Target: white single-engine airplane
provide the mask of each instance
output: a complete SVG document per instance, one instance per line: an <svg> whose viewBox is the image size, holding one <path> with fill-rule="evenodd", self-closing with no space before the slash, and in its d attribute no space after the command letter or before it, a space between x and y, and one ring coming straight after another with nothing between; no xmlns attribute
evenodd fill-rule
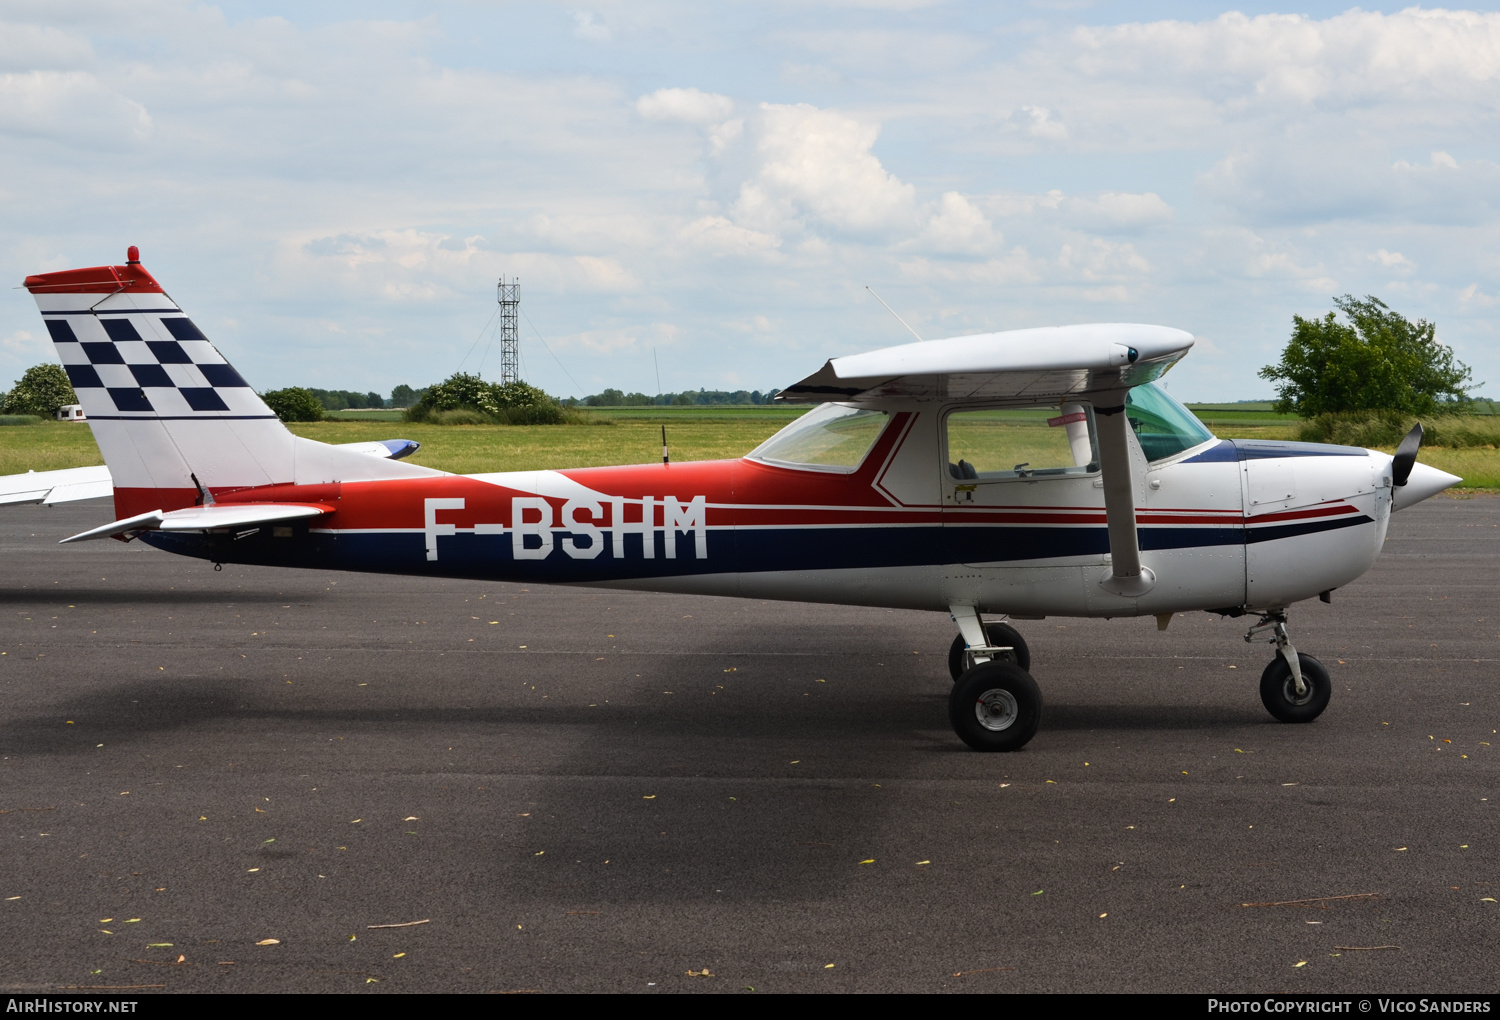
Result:
<svg viewBox="0 0 1500 1020"><path fill-rule="evenodd" d="M1192 347L1188 332L1148 325L1102 324L1021 330L910 344L830 361L777 399L819 405L739 460L461 476L302 439L291 434L142 266L133 247L126 264L48 273L26 278L112 475L117 520L64 540L131 539L211 561L536 582L946 611L960 630L950 651L950 720L961 740L979 751L1010 751L1026 745L1039 726L1042 702L1025 642L1015 628L980 615L1105 617L1155 615L1162 628L1180 610L1260 617L1245 638L1267 632L1277 651L1260 680L1262 702L1279 721L1308 723L1324 710L1332 689L1327 670L1287 638L1286 607L1346 585L1373 566L1391 515L1461 480L1416 461L1420 425L1393 456L1359 448L1250 440L1221 441L1154 382ZM1042 410L1046 427L1016 428L1017 409Z"/></svg>

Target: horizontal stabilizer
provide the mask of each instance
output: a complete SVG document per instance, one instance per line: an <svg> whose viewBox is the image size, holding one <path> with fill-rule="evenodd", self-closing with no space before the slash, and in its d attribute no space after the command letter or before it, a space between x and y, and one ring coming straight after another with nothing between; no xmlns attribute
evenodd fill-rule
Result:
<svg viewBox="0 0 1500 1020"><path fill-rule="evenodd" d="M150 530L170 532L191 532L259 525L319 516L332 511L331 507L318 504L236 504L201 506L166 512L157 510L113 522L62 540L60 544L103 538Z"/></svg>
<svg viewBox="0 0 1500 1020"><path fill-rule="evenodd" d="M400 460L417 451L421 446L420 442L404 439L391 439L377 441L336 444L341 448L369 454L376 457Z"/></svg>
<svg viewBox="0 0 1500 1020"><path fill-rule="evenodd" d="M24 473L0 477L0 505L36 503L47 504L112 496L113 484L108 468L101 465L97 466Z"/></svg>
<svg viewBox="0 0 1500 1020"><path fill-rule="evenodd" d="M114 491L113 479L106 465L31 472L0 477L0 505L40 504L45 505L99 498L110 497ZM421 444L404 438L333 445L338 449L345 449L383 459L399 460L417 451Z"/></svg>

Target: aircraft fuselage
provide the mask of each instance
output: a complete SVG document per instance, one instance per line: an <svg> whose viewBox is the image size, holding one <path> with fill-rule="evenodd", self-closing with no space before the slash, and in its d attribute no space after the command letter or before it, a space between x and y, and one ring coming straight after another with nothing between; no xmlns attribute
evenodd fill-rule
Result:
<svg viewBox="0 0 1500 1020"><path fill-rule="evenodd" d="M1141 561L1159 578L1153 590L1138 596L1115 595L1099 585L1111 565L1100 473L963 479L953 478L942 448L945 407L893 408L889 423L855 470L844 473L797 469L755 459L364 481L307 487L279 486L276 499L329 505L334 511L312 521L202 534L145 533L141 539L166 550L216 561L537 583L555 583L934 610L964 602L986 613L1112 617L1219 608L1282 606L1346 584L1370 568L1384 540L1391 504L1390 456L1357 448L1248 440L1210 440L1165 459L1148 463L1138 440L1131 449ZM266 498L254 488L220 496L221 502Z"/></svg>

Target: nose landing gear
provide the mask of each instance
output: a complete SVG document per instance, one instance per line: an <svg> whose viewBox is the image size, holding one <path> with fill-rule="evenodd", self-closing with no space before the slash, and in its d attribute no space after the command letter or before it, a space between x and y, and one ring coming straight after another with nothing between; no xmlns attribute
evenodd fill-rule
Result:
<svg viewBox="0 0 1500 1020"><path fill-rule="evenodd" d="M1271 632L1270 642L1276 645L1276 656L1263 672L1260 681L1260 693L1263 703L1272 716L1281 722L1306 723L1316 719L1326 708L1331 696L1331 679L1325 666L1311 655L1299 654L1288 637L1285 611L1280 609L1261 614L1260 622L1246 631L1245 642L1251 643L1258 633Z"/></svg>

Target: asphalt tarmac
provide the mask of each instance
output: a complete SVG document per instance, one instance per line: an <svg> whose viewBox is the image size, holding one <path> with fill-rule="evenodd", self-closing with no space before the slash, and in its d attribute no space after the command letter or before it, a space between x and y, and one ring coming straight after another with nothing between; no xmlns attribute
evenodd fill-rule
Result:
<svg viewBox="0 0 1500 1020"><path fill-rule="evenodd" d="M1495 992L1500 985L1500 683L1500 498L1438 498L1396 515L1384 557L1365 579L1292 612L1293 639L1333 673L1332 705L1310 726L1273 723L1256 693L1269 646L1243 643L1246 622L1185 614L1160 634L1153 620L1021 622L1045 701L1042 730L1022 753L969 752L947 723L949 619L940 614L225 566L109 541L59 547L56 540L109 519L105 503L0 509L0 990L36 993L81 988L183 991L462 992L508 991Z"/></svg>

